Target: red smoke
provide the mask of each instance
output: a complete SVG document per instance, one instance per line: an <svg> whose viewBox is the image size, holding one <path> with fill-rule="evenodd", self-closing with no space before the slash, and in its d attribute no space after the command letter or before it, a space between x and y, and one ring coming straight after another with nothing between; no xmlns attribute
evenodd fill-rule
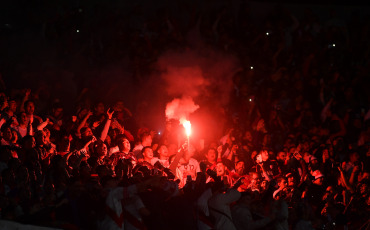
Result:
<svg viewBox="0 0 370 230"><path fill-rule="evenodd" d="M221 117L223 112L223 107L228 103L230 94L233 86L232 78L235 71L239 69L239 62L231 53L204 48L200 50L169 51L161 56L158 60L158 69L162 72L161 76L165 90L172 101L166 104L166 120L175 119L181 122L181 118L189 120L194 124L194 135L200 138L212 139L222 131L223 122Z"/></svg>
<svg viewBox="0 0 370 230"><path fill-rule="evenodd" d="M189 115L194 112L199 108L199 105L196 105L191 97L187 96L183 96L181 99L177 98L173 99L171 102L166 105L166 117L168 120L173 119L179 120L180 122L184 120L184 119L188 119Z"/></svg>

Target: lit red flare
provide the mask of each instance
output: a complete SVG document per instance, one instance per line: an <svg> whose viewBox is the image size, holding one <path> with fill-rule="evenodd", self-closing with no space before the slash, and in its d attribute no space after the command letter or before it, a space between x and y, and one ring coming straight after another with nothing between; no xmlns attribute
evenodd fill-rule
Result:
<svg viewBox="0 0 370 230"><path fill-rule="evenodd" d="M180 123L182 124L185 129L185 132L188 138L191 134L191 124L189 120L184 119L180 119Z"/></svg>

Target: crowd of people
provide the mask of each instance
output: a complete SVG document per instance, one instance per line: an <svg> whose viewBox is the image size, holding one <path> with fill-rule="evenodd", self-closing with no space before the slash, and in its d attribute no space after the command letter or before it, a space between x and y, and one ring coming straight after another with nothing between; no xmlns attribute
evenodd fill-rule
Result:
<svg viewBox="0 0 370 230"><path fill-rule="evenodd" d="M92 99L85 95L64 103L56 98L44 98L37 89L26 88L15 90L16 86L9 85L0 92L1 130L0 169L0 219L24 224L63 229L237 229L305 230L318 229L368 229L370 222L370 130L369 85L366 80L369 74L369 21L353 14L349 21L339 23L334 16L325 22L320 21L313 11L307 10L300 20L283 7L277 7L269 13L260 27L251 22L248 5L241 4L237 15L232 9L225 7L213 14L196 15L187 24L166 13L156 15L157 20L135 23L141 20L117 20L119 28L130 32L131 36L119 41L119 35L113 43L118 53L107 51L102 56L117 57L124 42L129 47L130 61L137 84L145 80L145 75L155 70L152 63L163 50L187 48L195 44L185 39L187 33L196 23L203 46L236 55L244 67L232 76L233 87L229 102L222 108L223 114L220 124L222 135L214 139L187 139L178 120L167 119L163 133L140 125L134 109L129 109L125 100L103 102L96 93Z"/></svg>

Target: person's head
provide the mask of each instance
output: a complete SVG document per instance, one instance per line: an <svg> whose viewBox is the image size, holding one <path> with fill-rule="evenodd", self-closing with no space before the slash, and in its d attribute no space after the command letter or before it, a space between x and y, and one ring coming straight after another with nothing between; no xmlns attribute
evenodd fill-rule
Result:
<svg viewBox="0 0 370 230"><path fill-rule="evenodd" d="M207 155L205 155L208 162L213 163L216 161L217 154L215 149L213 148L209 148L206 154Z"/></svg>
<svg viewBox="0 0 370 230"><path fill-rule="evenodd" d="M52 112L52 114L54 118L61 118L63 115L63 106L62 108L61 104L57 104L53 107Z"/></svg>
<svg viewBox="0 0 370 230"><path fill-rule="evenodd" d="M258 173L254 172L252 172L251 175L251 184L255 186L259 186L261 182L261 177Z"/></svg>
<svg viewBox="0 0 370 230"><path fill-rule="evenodd" d="M151 146L152 142L152 137L149 132L144 132L141 137L141 144L144 146Z"/></svg>
<svg viewBox="0 0 370 230"><path fill-rule="evenodd" d="M3 127L1 127L1 134L2 138L8 142L10 142L11 141L13 136L12 131L9 125L3 125Z"/></svg>
<svg viewBox="0 0 370 230"><path fill-rule="evenodd" d="M118 100L115 104L114 106L114 110L118 112L123 111L125 107L124 106L124 102L122 100Z"/></svg>
<svg viewBox="0 0 370 230"><path fill-rule="evenodd" d="M25 112L21 112L18 120L20 124L27 125L27 114Z"/></svg>
<svg viewBox="0 0 370 230"><path fill-rule="evenodd" d="M328 160L330 157L329 153L329 149L328 148L324 148L322 151L322 153L323 159Z"/></svg>
<svg viewBox="0 0 370 230"><path fill-rule="evenodd" d="M150 163L152 158L153 158L153 151L151 147L147 146L142 149L142 154L145 162L146 161Z"/></svg>
<svg viewBox="0 0 370 230"><path fill-rule="evenodd" d="M327 202L334 198L335 193L337 192L334 186L329 185L326 189L324 194L322 198L322 200L326 201Z"/></svg>
<svg viewBox="0 0 370 230"><path fill-rule="evenodd" d="M108 152L107 147L105 143L101 141L96 141L94 144L94 151L99 159L103 159L107 154Z"/></svg>
<svg viewBox="0 0 370 230"><path fill-rule="evenodd" d="M130 143L128 139L124 137L121 137L117 140L119 149L122 152L128 153L129 152L131 147Z"/></svg>
<svg viewBox="0 0 370 230"><path fill-rule="evenodd" d="M287 187L287 179L284 177L278 177L277 179L277 183L279 187L280 190L281 188L281 190Z"/></svg>
<svg viewBox="0 0 370 230"><path fill-rule="evenodd" d="M296 182L295 179L294 175L292 173L288 173L286 176L289 188L290 187L295 187Z"/></svg>
<svg viewBox="0 0 370 230"><path fill-rule="evenodd" d="M309 166L311 170L315 170L319 168L319 164L318 159L314 156L310 156L309 159Z"/></svg>
<svg viewBox="0 0 370 230"><path fill-rule="evenodd" d="M224 162L217 162L216 166L216 170L217 176L224 176L226 173L226 166L222 163Z"/></svg>
<svg viewBox="0 0 370 230"><path fill-rule="evenodd" d="M312 174L313 178L314 177L312 182L314 183L312 184L321 185L319 186L323 185L324 177L324 176L319 170L315 170Z"/></svg>
<svg viewBox="0 0 370 230"><path fill-rule="evenodd" d="M51 134L49 129L48 128L44 128L43 130L45 134L46 138L46 141L50 141L50 138Z"/></svg>
<svg viewBox="0 0 370 230"><path fill-rule="evenodd" d="M261 185L261 189L262 191L266 191L268 187L269 183L267 180L262 180Z"/></svg>
<svg viewBox="0 0 370 230"><path fill-rule="evenodd" d="M253 138L252 137L251 131L247 130L244 134L244 135L243 139L247 141L251 142Z"/></svg>
<svg viewBox="0 0 370 230"><path fill-rule="evenodd" d="M24 136L21 140L21 144L22 148L26 150L34 148L36 146L36 142L34 137L30 135L28 135Z"/></svg>
<svg viewBox="0 0 370 230"><path fill-rule="evenodd" d="M360 157L359 153L356 151L352 151L354 152L351 152L349 156L350 162L354 163L358 161L359 161Z"/></svg>
<svg viewBox="0 0 370 230"><path fill-rule="evenodd" d="M8 109L6 110L13 112L14 114L17 110L17 102L14 100L9 100L8 105Z"/></svg>
<svg viewBox="0 0 370 230"><path fill-rule="evenodd" d="M24 105L24 109L27 115L30 115L34 114L35 106L33 101L29 100L27 101L26 101Z"/></svg>
<svg viewBox="0 0 370 230"><path fill-rule="evenodd" d="M81 137L85 139L93 136L93 133L90 127L82 127L80 133L81 131Z"/></svg>
<svg viewBox="0 0 370 230"><path fill-rule="evenodd" d="M235 165L235 170L238 175L244 175L245 171L245 165L244 161L238 161Z"/></svg>
<svg viewBox="0 0 370 230"><path fill-rule="evenodd" d="M366 183L361 183L359 189L359 191L362 196L369 195L370 190L369 189L369 185Z"/></svg>
<svg viewBox="0 0 370 230"><path fill-rule="evenodd" d="M285 152L283 151L281 151L277 154L276 159L276 160L281 162L285 162L287 156Z"/></svg>
<svg viewBox="0 0 370 230"><path fill-rule="evenodd" d="M84 118L89 112L89 109L87 108L80 108L77 112L77 116L79 120L80 118L80 120Z"/></svg>
<svg viewBox="0 0 370 230"><path fill-rule="evenodd" d="M98 102L95 106L94 108L95 112L97 115L102 114L106 113L105 112L105 107L103 102Z"/></svg>
<svg viewBox="0 0 370 230"><path fill-rule="evenodd" d="M160 159L168 159L169 155L169 153L168 149L166 145L162 144L162 146L161 144L157 151L159 155Z"/></svg>
<svg viewBox="0 0 370 230"><path fill-rule="evenodd" d="M35 134L35 136L36 144L41 146L47 144L46 133L42 130L38 130Z"/></svg>

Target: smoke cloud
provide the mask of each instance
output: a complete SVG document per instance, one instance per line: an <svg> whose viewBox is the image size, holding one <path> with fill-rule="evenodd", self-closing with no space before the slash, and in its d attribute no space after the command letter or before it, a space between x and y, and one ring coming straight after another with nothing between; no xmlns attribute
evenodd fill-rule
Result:
<svg viewBox="0 0 370 230"><path fill-rule="evenodd" d="M190 96L184 96L181 99L177 98L173 99L171 102L166 105L166 109L165 114L166 112L166 117L168 120L173 119L179 120L181 124L188 118L190 114L196 111L199 107L199 105L196 105L193 100Z"/></svg>
<svg viewBox="0 0 370 230"><path fill-rule="evenodd" d="M223 104L227 104L232 88L232 76L236 69L238 69L239 64L236 58L229 54L211 49L195 50L188 49L184 51L170 51L164 54L158 61L158 66L162 73L161 77L165 83L165 86L168 96L175 98L180 98L185 95L190 97L197 101L201 101L213 99Z"/></svg>
<svg viewBox="0 0 370 230"><path fill-rule="evenodd" d="M172 119L179 120L181 124L183 119L190 120L195 131L194 134L201 138L213 139L216 136L221 134L222 130L222 125L223 107L228 104L231 91L233 86L232 77L239 68L239 62L233 55L212 49L194 50L188 49L181 51L170 51L164 54L158 61L158 66L161 72L161 79L163 84L164 90L167 94L169 102L166 105L165 112L167 120Z"/></svg>

